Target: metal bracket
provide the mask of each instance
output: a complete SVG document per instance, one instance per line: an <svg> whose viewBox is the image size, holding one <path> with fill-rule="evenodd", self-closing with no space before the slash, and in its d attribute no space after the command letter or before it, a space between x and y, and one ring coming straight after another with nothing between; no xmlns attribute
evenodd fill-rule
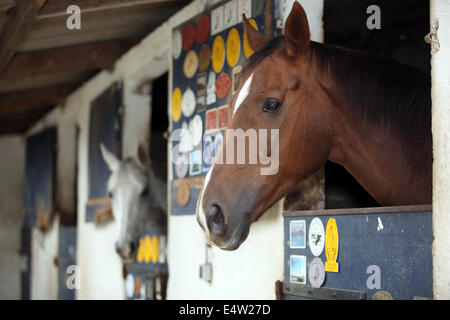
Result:
<svg viewBox="0 0 450 320"><path fill-rule="evenodd" d="M312 286L299 284L285 283L283 293L286 295L292 295L305 298L325 300L365 300L365 292L339 289L321 287L323 288L313 288Z"/></svg>
<svg viewBox="0 0 450 320"><path fill-rule="evenodd" d="M437 38L437 34L439 27L439 22L437 21L431 26L431 30L424 38L425 42L431 45L431 47L432 53L436 53L440 48L439 40Z"/></svg>

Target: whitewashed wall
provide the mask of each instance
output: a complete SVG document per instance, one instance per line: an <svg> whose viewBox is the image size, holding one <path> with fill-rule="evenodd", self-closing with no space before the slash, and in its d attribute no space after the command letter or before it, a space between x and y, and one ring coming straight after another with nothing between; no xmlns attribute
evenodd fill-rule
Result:
<svg viewBox="0 0 450 320"><path fill-rule="evenodd" d="M433 290L435 299L450 299L450 234L448 226L450 225L450 93L449 89L450 83L450 2L443 0L431 0L430 23L440 22L437 36L440 44L440 50L432 55L432 115L433 149L434 162L433 167L433 232L435 239L433 245Z"/></svg>
<svg viewBox="0 0 450 320"><path fill-rule="evenodd" d="M275 282L283 279L283 230L282 207L280 202L275 205L257 222L252 225L249 236L238 250L230 252L221 250L216 247L212 247L213 281L209 283L199 278L199 266L205 262L205 245L203 233L195 220L195 216L169 216L168 257L170 275L168 287L168 299L275 299ZM303 5L308 15L312 37L316 41L323 41L322 15L323 9L323 0L305 0L299 2ZM191 11L193 17L202 11L204 7L198 6L199 12ZM294 1L285 1L285 5L290 9ZM190 16L182 16L187 21ZM170 94L173 89L170 85Z"/></svg>
<svg viewBox="0 0 450 320"><path fill-rule="evenodd" d="M92 223L85 223L85 207L88 197L88 163L89 111L90 103L104 90L117 80L124 80L125 116L123 138L123 156L135 155L138 143L147 143L150 113L148 98L136 93L136 89L140 84L156 78L171 69L171 33L173 28L204 11L206 0L196 0L176 14L123 56L116 64L113 72L103 71L70 95L64 105L54 110L30 130L28 134L35 133L50 125L63 125L67 123L77 123L80 130L78 146L78 205L77 260L81 273L81 286L76 295L78 299L124 299L124 286L120 261L114 250L115 232L114 222L102 227L97 227ZM207 283L198 277L200 264L205 262L205 247L203 234L193 215L187 216L169 216L168 259L170 273L167 297L171 299L227 299L234 298L271 299L275 298L275 281L283 279L283 235L281 207L278 203L259 221L253 225L248 240L235 252L226 252L214 247L212 256L213 270L213 283ZM317 41L322 41L322 1L313 0L301 1L306 7L312 29L312 38ZM52 232L39 235L41 243L49 250L57 245L57 239ZM51 281L42 268L34 266L34 277L46 277ZM172 92L170 75L169 80L169 100ZM52 284L39 284L44 288L51 288ZM40 251L36 248L32 252L38 255Z"/></svg>
<svg viewBox="0 0 450 320"><path fill-rule="evenodd" d="M1 154L0 159L0 299L20 299L21 296L20 281L21 259L19 255L22 223L25 211L23 202L25 171L25 144L24 139L20 136L13 135L0 137L0 150Z"/></svg>

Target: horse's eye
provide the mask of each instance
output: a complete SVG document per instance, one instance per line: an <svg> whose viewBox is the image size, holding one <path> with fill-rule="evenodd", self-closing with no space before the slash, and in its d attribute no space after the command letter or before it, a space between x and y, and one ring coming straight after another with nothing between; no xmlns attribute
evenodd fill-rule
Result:
<svg viewBox="0 0 450 320"><path fill-rule="evenodd" d="M266 98L263 105L263 111L265 112L269 112L274 113L278 111L281 107L281 101L275 98Z"/></svg>
<svg viewBox="0 0 450 320"><path fill-rule="evenodd" d="M108 191L108 196L109 198L113 198L113 193L110 191Z"/></svg>
<svg viewBox="0 0 450 320"><path fill-rule="evenodd" d="M148 196L148 190L149 192L148 187L147 185L144 190L141 192L141 196L145 196L144 197Z"/></svg>

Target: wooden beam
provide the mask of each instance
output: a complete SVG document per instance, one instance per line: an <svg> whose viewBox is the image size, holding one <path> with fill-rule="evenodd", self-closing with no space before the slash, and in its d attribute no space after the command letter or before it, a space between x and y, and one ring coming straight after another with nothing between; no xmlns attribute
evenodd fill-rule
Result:
<svg viewBox="0 0 450 320"><path fill-rule="evenodd" d="M0 75L5 68L12 57L16 49L19 45L27 36L30 31L31 26L40 9L45 3L46 0L23 0L19 1L16 1L16 5L12 10L12 16L7 20L3 26L1 35L0 36Z"/></svg>
<svg viewBox="0 0 450 320"><path fill-rule="evenodd" d="M4 94L0 94L0 117L30 113L48 106L54 106L62 103L67 96L78 87L82 83L71 83L67 84L54 86L43 88L21 91L12 92Z"/></svg>
<svg viewBox="0 0 450 320"><path fill-rule="evenodd" d="M5 134L22 133L26 131L49 111L55 107L53 106L46 106L48 107L43 107L30 113L19 115L6 116L0 117L0 135Z"/></svg>
<svg viewBox="0 0 450 320"><path fill-rule="evenodd" d="M98 0L94 1L90 0L79 0L75 2L71 0L60 0L47 1L46 5L42 9L37 19L43 19L56 16L67 15L66 11L69 6L75 4L79 6L82 13L107 10L142 5L147 5L149 4L154 5L155 8L163 6L174 6L172 5L183 6L190 2L192 0Z"/></svg>
<svg viewBox="0 0 450 320"><path fill-rule="evenodd" d="M28 53L16 54L11 61L0 78L0 93L4 92L29 89L32 88L49 86L60 83L65 83L81 81L86 79L99 70L112 67L117 59L131 47L136 43L136 40L128 40L124 41L114 41L70 47Z"/></svg>

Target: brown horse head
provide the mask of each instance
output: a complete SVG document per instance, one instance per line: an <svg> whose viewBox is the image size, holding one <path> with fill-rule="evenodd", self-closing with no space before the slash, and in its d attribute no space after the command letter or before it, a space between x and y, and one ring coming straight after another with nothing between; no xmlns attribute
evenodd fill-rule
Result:
<svg viewBox="0 0 450 320"><path fill-rule="evenodd" d="M244 16L244 28L249 44L255 52L243 70L239 87L229 104L230 118L222 146L206 177L204 186L197 207L197 218L206 235L207 240L224 249L234 250L243 242L248 235L250 224L255 221L270 207L281 198L298 182L319 168L326 160L329 154L330 146L325 143L328 132L311 126L314 118L326 116L316 112L317 98L312 99L306 79L314 77L303 58L308 55L310 39L310 34L306 14L300 5L296 2L286 22L284 42L278 39L268 42L262 35L252 28ZM246 149L242 148L242 141L247 142ZM245 161L239 162L239 157L245 157ZM301 164L293 167L293 163Z"/></svg>
<svg viewBox="0 0 450 320"><path fill-rule="evenodd" d="M227 250L235 250L246 239L251 223L255 221L269 208L284 196L298 183L320 168L328 160L342 164L380 204L404 204L427 203L431 198L431 136L429 128L429 82L422 74L401 65L369 57L359 52L320 44L310 41L310 34L306 13L296 1L285 25L284 36L268 41L250 25L244 15L244 31L250 46L255 52L249 59L243 69L239 88L229 102L229 122L222 145L205 178L205 182L197 204L196 218L205 234L207 242ZM418 151L417 145L424 146Z"/></svg>

